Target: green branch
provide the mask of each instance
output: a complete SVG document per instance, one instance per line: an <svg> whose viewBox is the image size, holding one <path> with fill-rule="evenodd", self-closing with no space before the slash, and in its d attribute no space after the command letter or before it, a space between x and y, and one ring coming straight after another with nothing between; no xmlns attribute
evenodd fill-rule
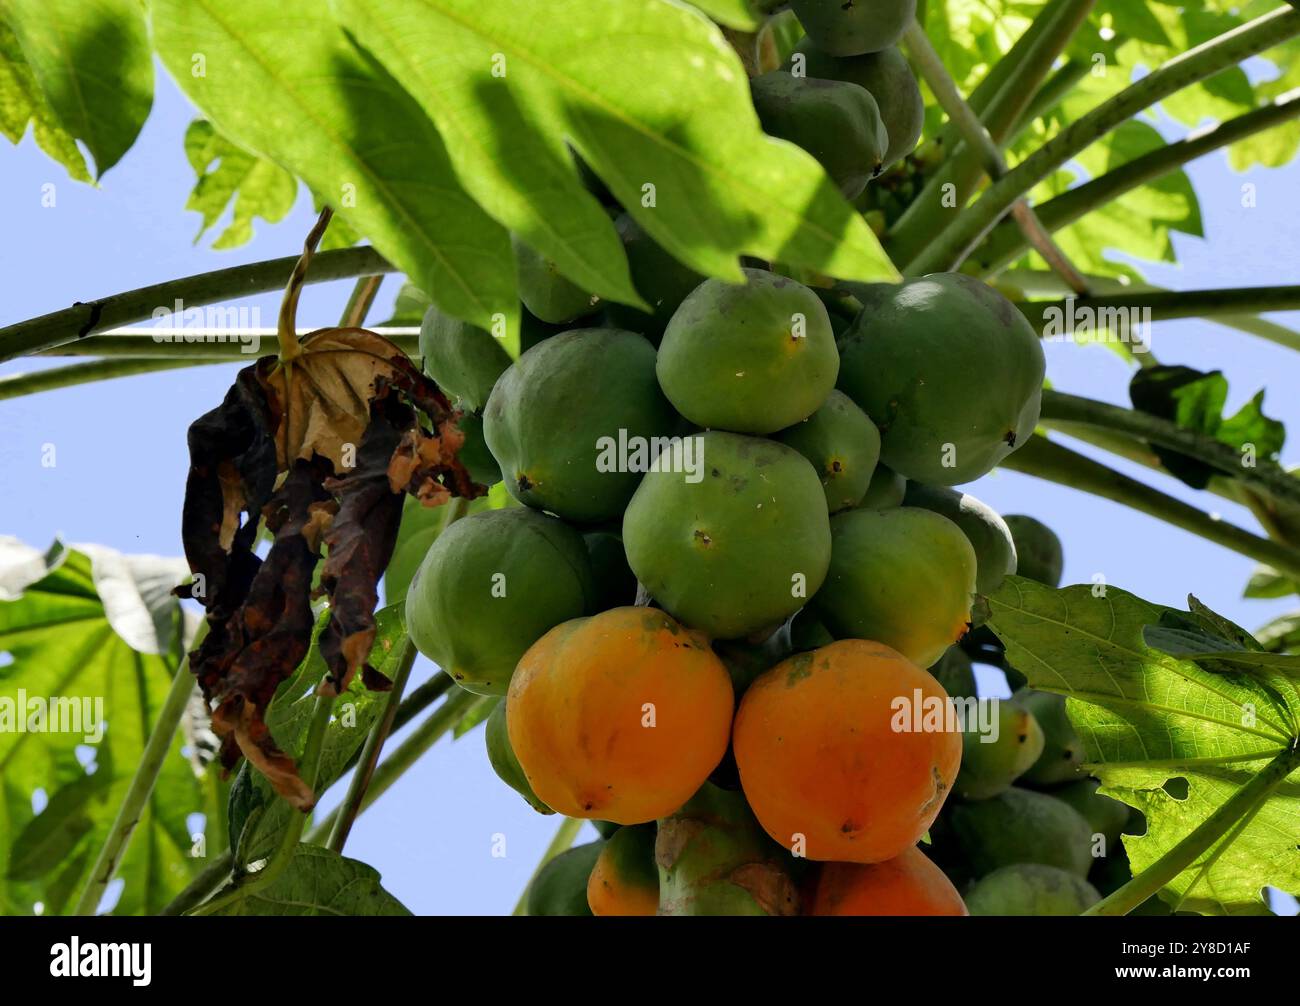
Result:
<svg viewBox="0 0 1300 1006"><path fill-rule="evenodd" d="M1039 435L1034 435L1020 448L1001 462L1000 467L1041 478L1125 505L1268 565L1289 576L1300 578L1300 552L1215 518L1183 502Z"/></svg>
<svg viewBox="0 0 1300 1006"><path fill-rule="evenodd" d="M133 358L126 357L101 360L0 377L0 400L8 399L110 379L186 367L200 364L219 362L215 360L193 360Z"/></svg>
<svg viewBox="0 0 1300 1006"><path fill-rule="evenodd" d="M527 900L530 889L543 868L553 859L561 853L571 848L585 821L581 819L564 817L561 822L553 838L534 869L512 912L513 916L527 916Z"/></svg>
<svg viewBox="0 0 1300 1006"><path fill-rule="evenodd" d="M957 268L990 228L999 221L1016 200L1073 157L1120 124L1154 104L1188 86L1208 78L1300 33L1300 10L1283 7L1236 28L1169 60L1069 125L987 189L975 203L965 209L904 268L904 274L912 276Z"/></svg>
<svg viewBox="0 0 1300 1006"><path fill-rule="evenodd" d="M1197 433L1150 414L1052 390L1044 390L1042 413L1044 419L1083 424L1119 432L1178 452L1208 465L1241 482L1264 492L1273 498L1300 506L1300 481L1272 462L1263 459L1260 467L1245 467L1241 454L1231 446L1212 437Z"/></svg>
<svg viewBox="0 0 1300 1006"><path fill-rule="evenodd" d="M0 362L82 340L95 333L152 318L156 309L171 310L178 299L186 308L200 306L282 289L300 256L296 255L180 278L86 302L0 329ZM370 246L327 251L315 257L307 283L322 283L344 278L393 272L397 270Z"/></svg>
<svg viewBox="0 0 1300 1006"><path fill-rule="evenodd" d="M1258 312L1300 310L1300 285L1210 289L1191 291L1140 291L1099 296L1081 296L1052 301L1022 301L1016 305L1040 333L1058 316L1065 318L1073 311L1076 318L1083 309L1091 309L1097 323L1093 328L1094 334L1106 328L1101 322L1109 318L1119 318L1124 311L1149 312L1151 322L1189 318L1212 318Z"/></svg>
<svg viewBox="0 0 1300 1006"><path fill-rule="evenodd" d="M103 358L154 359L184 360L194 365L221 362L237 362L250 363L257 359L260 348L255 352L245 351L239 341L208 341L202 342L158 341L147 331L130 332L98 335L80 342L64 344L42 352L40 356L44 358L89 356ZM390 334L384 336L409 355L418 356L418 335ZM274 349L274 336L261 336Z"/></svg>
<svg viewBox="0 0 1300 1006"><path fill-rule="evenodd" d="M1045 202L1036 208L1039 218L1047 229L1054 232L1071 224L1094 210L1147 183L1179 169L1194 159L1243 139L1300 117L1300 91L1298 87L1264 106L1156 149ZM1012 221L1004 221L995 227L986 240L972 253L971 258L983 275L994 273L1009 264L1026 251L1027 242Z"/></svg>
<svg viewBox="0 0 1300 1006"><path fill-rule="evenodd" d="M1127 883L1082 914L1097 916L1124 916L1154 895L1195 862L1274 792L1300 764L1300 749L1292 747L1283 751L1258 774L1245 784L1201 824L1156 861Z"/></svg>
<svg viewBox="0 0 1300 1006"><path fill-rule="evenodd" d="M1037 119L1044 116L1060 103L1064 98L1089 72L1090 64L1076 59L1070 59L1049 76L1036 93L1009 133L1005 146L1013 145L1031 124Z"/></svg>
<svg viewBox="0 0 1300 1006"><path fill-rule="evenodd" d="M929 72L924 75L963 142L954 146L940 170L933 175L887 235L885 246L894 262L907 262L916 257L941 226L942 218L955 207L965 206L983 174L995 180L1006 172L998 151L1004 145L1051 70L1054 63L1088 15L1096 0L1053 0L1037 16L1021 38L996 65L984 81L997 77L986 103L976 103L974 91L970 104L961 104L972 119L977 111L980 128L973 141L971 124L955 113L951 101L937 90ZM942 197L949 186L955 188L955 203ZM915 39L905 38L909 49L915 54ZM947 136L948 143L955 144L956 136ZM996 72L1006 65L1006 73Z"/></svg>

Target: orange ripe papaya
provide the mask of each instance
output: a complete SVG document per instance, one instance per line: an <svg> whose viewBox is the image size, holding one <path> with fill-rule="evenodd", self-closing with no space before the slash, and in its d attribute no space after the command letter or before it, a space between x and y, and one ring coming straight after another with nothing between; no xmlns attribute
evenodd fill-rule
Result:
<svg viewBox="0 0 1300 1006"><path fill-rule="evenodd" d="M644 607L622 607L560 624L540 638L518 662L507 697L507 730L515 754L538 798L557 812L574 818L597 818L625 825L643 823L671 814L696 792L726 753L734 704L731 680L725 667L702 636L685 628L663 611Z"/></svg>
<svg viewBox="0 0 1300 1006"><path fill-rule="evenodd" d="M941 869L913 845L892 859L876 864L828 863L821 869L807 914L817 916L968 916L969 912L958 891Z"/></svg>
<svg viewBox="0 0 1300 1006"><path fill-rule="evenodd" d="M762 675L747 690L735 718L733 744L742 787L758 820L776 842L813 860L871 863L892 859L917 842L935 820L959 770L963 742L945 690L931 675L883 644L849 638L791 657Z"/></svg>
<svg viewBox="0 0 1300 1006"><path fill-rule="evenodd" d="M588 880L587 893L589 906L594 916L656 916L659 904L659 877L655 857L656 828L652 825L621 827L605 843Z"/></svg>

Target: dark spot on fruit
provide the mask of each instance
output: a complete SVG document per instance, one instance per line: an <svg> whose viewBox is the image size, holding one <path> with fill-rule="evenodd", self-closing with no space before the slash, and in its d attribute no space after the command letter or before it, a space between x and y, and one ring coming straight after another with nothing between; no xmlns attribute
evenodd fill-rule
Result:
<svg viewBox="0 0 1300 1006"><path fill-rule="evenodd" d="M525 474L519 474L516 479L517 487L520 492L528 492L533 486L530 479Z"/></svg>
<svg viewBox="0 0 1300 1006"><path fill-rule="evenodd" d="M702 546L707 548L712 546L713 542L712 538L704 531L700 529L696 529L694 533L695 540Z"/></svg>
<svg viewBox="0 0 1300 1006"><path fill-rule="evenodd" d="M1017 435L1015 430L1010 430L1003 436L1003 441L1009 446L1013 448L1016 446L1017 440Z"/></svg>

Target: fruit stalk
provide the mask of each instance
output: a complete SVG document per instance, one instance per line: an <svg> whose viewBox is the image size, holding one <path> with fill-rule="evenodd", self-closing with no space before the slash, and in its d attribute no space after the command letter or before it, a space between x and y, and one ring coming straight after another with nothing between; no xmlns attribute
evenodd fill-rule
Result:
<svg viewBox="0 0 1300 1006"><path fill-rule="evenodd" d="M584 823L583 819L565 817L561 821L553 838L534 869L512 912L512 916L523 916L527 914L527 898L533 882L546 864L572 846Z"/></svg>

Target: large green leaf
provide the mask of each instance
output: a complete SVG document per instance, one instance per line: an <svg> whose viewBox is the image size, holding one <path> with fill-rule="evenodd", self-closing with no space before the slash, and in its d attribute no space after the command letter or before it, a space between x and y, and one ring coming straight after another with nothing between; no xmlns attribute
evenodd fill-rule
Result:
<svg viewBox="0 0 1300 1006"><path fill-rule="evenodd" d="M276 916L407 916L411 914L402 904L381 886L379 873L370 866L321 847L303 844L297 847L292 859L281 874L266 889L242 891L228 903L209 914L224 916L271 915Z"/></svg>
<svg viewBox="0 0 1300 1006"><path fill-rule="evenodd" d="M489 328L498 313L515 329L518 314L508 233L479 208L457 181L441 137L413 99L342 31L319 0L156 0L150 5L154 39L161 59L181 87L226 137L295 173L448 312Z"/></svg>
<svg viewBox="0 0 1300 1006"><path fill-rule="evenodd" d="M19 42L26 61L50 109L68 134L84 143L94 158L97 175L101 176L130 149L150 112L153 96L153 67L143 8L138 0L7 0L3 12Z"/></svg>
<svg viewBox="0 0 1300 1006"><path fill-rule="evenodd" d="M186 155L198 178L184 208L201 213L203 219L196 241L218 221L233 200L232 220L213 245L214 249L232 248L247 243L253 236L253 220L258 216L270 223L278 222L288 214L296 201L298 184L293 175L271 162L240 149L224 137L207 120L197 119L187 129L184 142Z"/></svg>
<svg viewBox="0 0 1300 1006"><path fill-rule="evenodd" d="M15 145L20 142L31 123L35 141L42 150L67 169L71 178L90 183L91 179L84 157L73 138L63 129L38 86L13 32L4 18L0 16L0 133Z"/></svg>
<svg viewBox="0 0 1300 1006"><path fill-rule="evenodd" d="M1143 631L1162 622L1192 620L1113 587L1095 588L1083 584L1056 591L1020 577L1011 577L989 600L992 630L1006 643L1008 661L1027 676L1032 687L1067 695L1067 711L1086 748L1090 770L1103 781L1103 792L1141 810L1147 819L1147 833L1123 838L1135 876L1158 861L1277 756L1293 748L1300 733L1300 693L1285 671L1219 661L1206 666L1152 648ZM1268 885L1290 893L1300 892L1300 850L1295 837L1300 816L1300 772L1296 771L1159 893L1175 909L1211 914L1248 914L1263 911L1262 889Z"/></svg>
<svg viewBox="0 0 1300 1006"><path fill-rule="evenodd" d="M11 539L0 539L0 652L8 652L12 662L0 667L0 715L65 702L89 703L89 716L74 730L18 729L18 721L0 732L0 912L29 915L39 902L47 913L57 911L82 885L122 800L179 663L181 614L178 602L167 592L188 573L184 561L124 555L99 547L55 548L47 558ZM226 844L217 802L221 788L200 781L179 731L116 876L123 883L114 914L136 914L157 912L204 864L193 854L188 816L201 813L207 818L200 852L210 857ZM39 816L32 809L37 790L49 799ZM92 725L101 714L107 726L99 740ZM83 764L89 752L93 773Z"/></svg>
<svg viewBox="0 0 1300 1006"><path fill-rule="evenodd" d="M564 273L594 291L618 298L625 262L593 200L583 192L563 141L568 140L656 241L702 273L739 280L738 255L745 253L848 279L881 279L895 274L874 236L810 155L791 144L766 137L761 130L740 60L716 26L685 7L662 0L550 0L542 17L523 17L513 0L332 0L344 23L411 93L440 128L463 184L494 217L557 262Z"/></svg>

